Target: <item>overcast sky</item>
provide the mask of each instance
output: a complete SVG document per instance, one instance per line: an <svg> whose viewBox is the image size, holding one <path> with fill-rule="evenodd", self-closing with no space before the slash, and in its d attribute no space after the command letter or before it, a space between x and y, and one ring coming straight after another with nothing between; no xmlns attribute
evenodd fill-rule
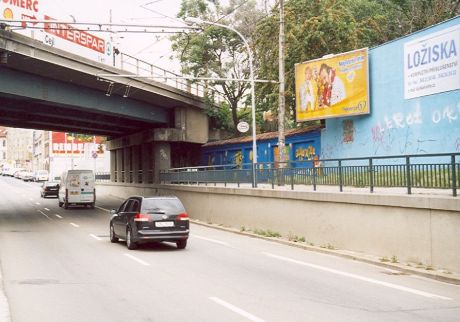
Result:
<svg viewBox="0 0 460 322"><path fill-rule="evenodd" d="M110 16L110 10L112 10L112 21L116 23L164 25L174 25L179 26L182 24L175 18L180 8L181 0L112 0L85 0L73 1L51 0L41 0L42 7L45 9L44 5L54 12L58 11L61 16L60 19L65 19L65 16L72 15L78 21L86 21L109 22ZM154 64L178 71L179 64L170 61L170 57L173 53L168 39L172 34L141 34L125 33L118 36L119 47L123 51ZM113 40L116 44L117 39ZM143 5L147 9L142 8Z"/></svg>

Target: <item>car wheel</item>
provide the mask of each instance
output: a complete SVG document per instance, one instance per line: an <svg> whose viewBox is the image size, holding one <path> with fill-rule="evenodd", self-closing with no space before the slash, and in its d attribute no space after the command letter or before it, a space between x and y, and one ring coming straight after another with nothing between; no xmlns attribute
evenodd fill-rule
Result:
<svg viewBox="0 0 460 322"><path fill-rule="evenodd" d="M115 235L113 226L111 223L110 228L110 241L113 243L117 243L119 239L118 240L118 236L117 238L116 235Z"/></svg>
<svg viewBox="0 0 460 322"><path fill-rule="evenodd" d="M127 234L126 241L127 247L129 250L133 250L137 248L138 245L132 240L132 229L130 228L127 229Z"/></svg>
<svg viewBox="0 0 460 322"><path fill-rule="evenodd" d="M176 242L177 248L180 249L185 249L187 245L187 241L186 239L184 240L180 240Z"/></svg>
<svg viewBox="0 0 460 322"><path fill-rule="evenodd" d="M43 194L41 192L40 196L41 194L41 198L44 198Z"/></svg>
<svg viewBox="0 0 460 322"><path fill-rule="evenodd" d="M59 208L60 207L62 207L63 206L63 202L58 201Z"/></svg>
<svg viewBox="0 0 460 322"><path fill-rule="evenodd" d="M63 204L64 209L68 209L69 205L66 199Z"/></svg>
<svg viewBox="0 0 460 322"><path fill-rule="evenodd" d="M91 203L90 206L91 209L94 209L95 207L95 203Z"/></svg>

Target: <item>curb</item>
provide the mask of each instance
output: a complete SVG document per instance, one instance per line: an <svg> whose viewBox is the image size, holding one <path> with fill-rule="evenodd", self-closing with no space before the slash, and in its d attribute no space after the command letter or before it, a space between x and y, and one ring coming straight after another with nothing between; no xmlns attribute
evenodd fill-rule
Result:
<svg viewBox="0 0 460 322"><path fill-rule="evenodd" d="M435 280L451 284L460 285L460 276L450 276L445 273L424 270L413 267L409 268L409 267L399 263L389 263L356 254L350 254L340 250L332 250L330 249L307 245L300 242L294 242L279 238L262 236L249 232L243 232L236 229L207 223L194 219L189 219L192 223L210 228L229 232L248 237L260 239L298 248L339 257L358 261L374 265L408 274L416 275Z"/></svg>
<svg viewBox="0 0 460 322"><path fill-rule="evenodd" d="M9 306L7 298L4 292L2 276L1 271L0 272L0 321L9 322L11 322L11 318Z"/></svg>

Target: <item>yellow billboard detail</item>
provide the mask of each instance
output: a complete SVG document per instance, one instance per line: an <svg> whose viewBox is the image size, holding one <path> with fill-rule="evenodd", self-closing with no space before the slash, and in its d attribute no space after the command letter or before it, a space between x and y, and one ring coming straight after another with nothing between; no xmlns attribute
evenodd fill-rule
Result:
<svg viewBox="0 0 460 322"><path fill-rule="evenodd" d="M298 122L355 115L367 114L370 112L368 72L368 48L357 50L332 56L296 64L295 69L296 101L296 118Z"/></svg>

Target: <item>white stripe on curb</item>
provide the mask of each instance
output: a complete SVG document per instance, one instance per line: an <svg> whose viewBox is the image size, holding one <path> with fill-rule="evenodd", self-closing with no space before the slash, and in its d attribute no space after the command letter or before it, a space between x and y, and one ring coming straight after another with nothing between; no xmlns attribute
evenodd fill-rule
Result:
<svg viewBox="0 0 460 322"><path fill-rule="evenodd" d="M244 310L233 305L223 300L216 297L209 297L209 299L213 301L218 304L219 304L232 311L242 316L251 321L256 322L265 322L264 320L257 317Z"/></svg>
<svg viewBox="0 0 460 322"><path fill-rule="evenodd" d="M361 276L355 274L349 273L326 267L297 260L286 257L280 256L265 252L262 252L264 255L280 260L300 265L327 272L359 280L378 285L403 291L425 297L438 299L445 300L452 300L452 298L447 297L435 294L414 289L399 285L378 280Z"/></svg>

